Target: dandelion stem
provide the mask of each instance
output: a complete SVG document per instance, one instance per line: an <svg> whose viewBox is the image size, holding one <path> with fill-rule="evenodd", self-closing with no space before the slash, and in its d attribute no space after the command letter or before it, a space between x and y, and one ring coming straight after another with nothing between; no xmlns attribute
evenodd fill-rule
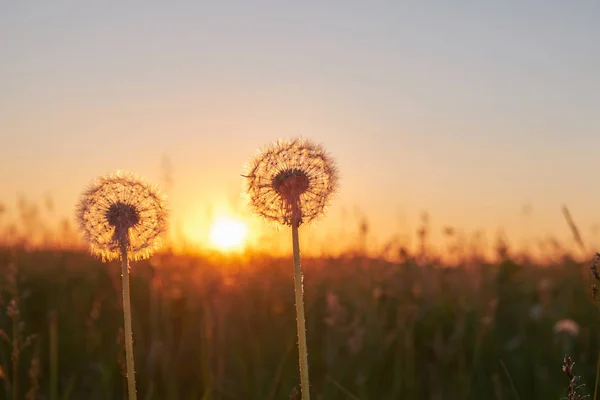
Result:
<svg viewBox="0 0 600 400"><path fill-rule="evenodd" d="M129 272L129 264L127 252L127 247L124 242L121 246L122 274L123 298L124 324L125 343L126 351L127 376L128 386L129 400L136 400L136 390L134 366L133 339L132 327L130 293Z"/></svg>
<svg viewBox="0 0 600 400"><path fill-rule="evenodd" d="M299 223L292 223L292 237L293 245L295 293L297 320L299 355L299 359L301 382L301 391L303 400L310 400L309 385L308 361L307 354L306 329L305 324L305 317L303 295L303 278L301 269L298 228Z"/></svg>

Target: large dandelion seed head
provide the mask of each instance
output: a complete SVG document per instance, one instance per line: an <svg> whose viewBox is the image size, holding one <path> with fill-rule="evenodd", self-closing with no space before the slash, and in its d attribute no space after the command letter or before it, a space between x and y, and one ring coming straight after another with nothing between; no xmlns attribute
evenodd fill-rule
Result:
<svg viewBox="0 0 600 400"><path fill-rule="evenodd" d="M80 228L89 244L91 253L100 257L105 261L121 258L121 246L125 246L129 259L135 260L149 258L161 245L161 238L167 229L168 212L165 206L164 199L157 187L149 185L133 175L118 171L111 175L98 178L82 193L77 209L77 217Z"/></svg>
<svg viewBox="0 0 600 400"><path fill-rule="evenodd" d="M322 214L338 184L338 175L334 162L323 147L308 140L296 138L291 140L280 140L265 148L252 160L245 174L245 191L252 209L258 214L268 220L290 226L313 220Z"/></svg>

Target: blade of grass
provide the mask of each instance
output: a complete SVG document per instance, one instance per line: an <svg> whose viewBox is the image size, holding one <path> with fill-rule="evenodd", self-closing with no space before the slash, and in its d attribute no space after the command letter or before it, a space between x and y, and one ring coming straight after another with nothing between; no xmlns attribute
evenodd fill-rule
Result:
<svg viewBox="0 0 600 400"><path fill-rule="evenodd" d="M518 400L520 400L520 396L519 396L513 381L507 368L502 359L500 359L500 364L502 367L508 379L512 389L513 393Z"/></svg>
<svg viewBox="0 0 600 400"><path fill-rule="evenodd" d="M52 310L49 316L49 339L50 377L50 400L57 400L58 396L58 337L57 320L57 316L56 311Z"/></svg>
<svg viewBox="0 0 600 400"><path fill-rule="evenodd" d="M67 382L64 392L63 397L62 395L63 400L67 400L71 399L71 395L73 391L76 381L76 380L75 376L71 376Z"/></svg>
<svg viewBox="0 0 600 400"><path fill-rule="evenodd" d="M597 364L597 368L595 382L595 386L593 399L596 400L597 400L598 390L598 385L600 373L600 352L599 352Z"/></svg>
<svg viewBox="0 0 600 400"><path fill-rule="evenodd" d="M563 214L570 229L572 234L575 241L579 247L583 254L586 254L586 247L583 241L580 231L574 221L567 206L563 204L562 208Z"/></svg>
<svg viewBox="0 0 600 400"><path fill-rule="evenodd" d="M270 400L274 400L277 394L283 374L284 368L288 358L293 349L295 342L290 340L285 352L283 354L276 371L275 376L272 383L270 393L268 399Z"/></svg>
<svg viewBox="0 0 600 400"><path fill-rule="evenodd" d="M346 395L353 400L361 400L356 396L354 395L345 388L335 380L329 375L327 375L326 379L330 381L334 386Z"/></svg>

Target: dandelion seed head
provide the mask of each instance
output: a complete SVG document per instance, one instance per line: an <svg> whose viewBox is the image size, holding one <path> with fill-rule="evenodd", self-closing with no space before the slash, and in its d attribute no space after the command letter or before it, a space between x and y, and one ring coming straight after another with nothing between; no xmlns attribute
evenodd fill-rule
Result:
<svg viewBox="0 0 600 400"><path fill-rule="evenodd" d="M575 337L579 335L580 329L578 323L570 319L561 319L555 323L553 330L556 334L565 333L571 336Z"/></svg>
<svg viewBox="0 0 600 400"><path fill-rule="evenodd" d="M105 261L110 261L121 257L120 249L123 244L128 249L128 258L134 260L149 258L161 245L162 235L166 232L168 215L163 196L156 186L152 186L132 175L118 170L116 173L96 179L82 194L77 209L77 217L80 228L90 246L90 252L94 255L99 256Z"/></svg>
<svg viewBox="0 0 600 400"><path fill-rule="evenodd" d="M270 221L286 225L300 224L311 221L322 215L337 187L339 178L334 161L327 153L322 146L316 144L311 141L299 138L288 140L281 140L274 143L261 150L257 156L251 161L244 175L245 181L245 192L251 207L256 213Z"/></svg>

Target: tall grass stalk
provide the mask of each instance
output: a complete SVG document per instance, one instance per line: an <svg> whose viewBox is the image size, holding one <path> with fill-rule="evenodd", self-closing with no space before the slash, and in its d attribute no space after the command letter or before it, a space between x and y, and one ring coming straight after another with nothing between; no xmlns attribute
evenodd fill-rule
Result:
<svg viewBox="0 0 600 400"><path fill-rule="evenodd" d="M516 387L512 378L503 360L501 359L499 360L500 364L510 384L511 390L513 392L515 399L520 400L520 397L517 391Z"/></svg>
<svg viewBox="0 0 600 400"><path fill-rule="evenodd" d="M50 389L49 400L58 400L58 338L57 315L56 311L51 311L49 318L49 348L50 370Z"/></svg>
<svg viewBox="0 0 600 400"><path fill-rule="evenodd" d="M596 369L596 373L594 389L594 394L593 399L596 400L597 400L598 390L598 385L600 373L600 354L599 352Z"/></svg>
<svg viewBox="0 0 600 400"><path fill-rule="evenodd" d="M19 400L19 360L20 352L19 345L20 341L18 325L18 321L16 316L17 310L15 315L12 319L12 352L11 356L13 372L12 370L12 396L13 400Z"/></svg>

